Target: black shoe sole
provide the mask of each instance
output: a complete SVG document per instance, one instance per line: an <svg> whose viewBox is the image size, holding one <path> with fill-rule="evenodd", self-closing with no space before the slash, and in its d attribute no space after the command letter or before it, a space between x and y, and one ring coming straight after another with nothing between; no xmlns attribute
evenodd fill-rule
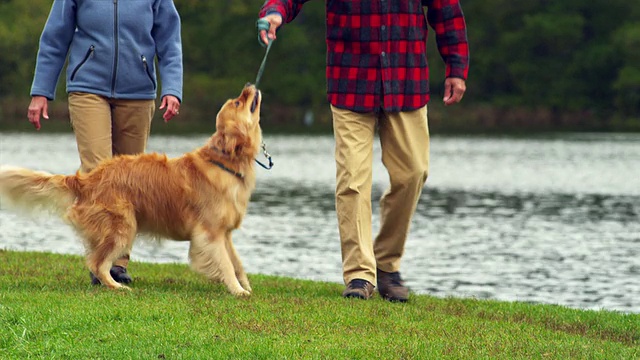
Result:
<svg viewBox="0 0 640 360"><path fill-rule="evenodd" d="M408 298L401 298L389 297L382 295L381 296L382 298L387 301L392 302L404 303L408 302Z"/></svg>
<svg viewBox="0 0 640 360"><path fill-rule="evenodd" d="M407 303L408 301L408 299L403 299L389 298L385 298L383 299L390 302L401 303Z"/></svg>
<svg viewBox="0 0 640 360"><path fill-rule="evenodd" d="M367 300L368 298L363 296L359 294L347 294L342 296L345 298L352 298L356 299Z"/></svg>

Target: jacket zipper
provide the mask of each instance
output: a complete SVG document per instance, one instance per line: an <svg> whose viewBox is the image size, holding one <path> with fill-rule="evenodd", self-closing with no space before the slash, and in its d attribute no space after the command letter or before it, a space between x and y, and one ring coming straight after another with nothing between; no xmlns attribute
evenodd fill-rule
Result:
<svg viewBox="0 0 640 360"><path fill-rule="evenodd" d="M88 60L93 54L95 49L95 45L91 45L87 51L82 61L74 68L70 77L70 80L74 80L75 76L78 71Z"/></svg>
<svg viewBox="0 0 640 360"><path fill-rule="evenodd" d="M112 79L111 88L112 97L115 97L116 75L117 73L118 61L118 41L119 43L118 34L118 0L113 0L114 6L114 56L113 75Z"/></svg>
<svg viewBox="0 0 640 360"><path fill-rule="evenodd" d="M156 83L150 71L146 57L143 55L141 55L141 57L144 69L148 77L152 83L153 85L154 91L156 88Z"/></svg>

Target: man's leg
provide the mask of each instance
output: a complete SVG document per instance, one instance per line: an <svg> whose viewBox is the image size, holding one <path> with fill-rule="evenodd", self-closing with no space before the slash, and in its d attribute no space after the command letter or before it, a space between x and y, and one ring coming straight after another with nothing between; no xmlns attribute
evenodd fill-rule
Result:
<svg viewBox="0 0 640 360"><path fill-rule="evenodd" d="M334 135L335 139L336 179L336 207L341 243L344 282L348 285L353 279L363 279L375 285L376 267L372 244L371 203L372 169L373 144L375 131L376 117L375 113L361 114L338 108L332 106Z"/></svg>
<svg viewBox="0 0 640 360"><path fill-rule="evenodd" d="M383 195L380 201L381 221L381 227L374 243L374 250L377 263L378 275L378 285L380 292L391 286L399 285L401 292L396 300L406 301L406 290L399 276L400 261L403 254L412 218L428 174L429 158L429 136L426 105L424 108L414 111L388 114L381 120L379 129L382 149L382 160L389 174L390 186ZM381 294L386 298L386 294Z"/></svg>
<svg viewBox="0 0 640 360"><path fill-rule="evenodd" d="M111 100L113 116L112 134L113 142L113 155L138 154L145 151L150 129L151 122L155 111L155 100ZM114 266L118 266L126 269L128 265L130 257L130 248L127 253L114 262Z"/></svg>

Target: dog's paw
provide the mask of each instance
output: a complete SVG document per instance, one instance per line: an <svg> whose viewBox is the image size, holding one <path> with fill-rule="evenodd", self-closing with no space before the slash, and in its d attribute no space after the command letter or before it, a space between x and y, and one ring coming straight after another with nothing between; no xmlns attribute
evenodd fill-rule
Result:
<svg viewBox="0 0 640 360"><path fill-rule="evenodd" d="M109 282L111 283L107 282L103 285L110 290L121 291L129 291L133 290L129 287L125 285L123 285L114 281Z"/></svg>
<svg viewBox="0 0 640 360"><path fill-rule="evenodd" d="M108 288L109 288L116 291L131 291L133 290L129 287L124 285L118 284L120 286L108 286Z"/></svg>
<svg viewBox="0 0 640 360"><path fill-rule="evenodd" d="M250 297L251 295L252 294L248 291L243 289L242 290L232 294L235 296L238 297Z"/></svg>
<svg viewBox="0 0 640 360"><path fill-rule="evenodd" d="M252 293L252 289L250 285L248 280L245 279L240 281L241 286L247 291L251 293Z"/></svg>

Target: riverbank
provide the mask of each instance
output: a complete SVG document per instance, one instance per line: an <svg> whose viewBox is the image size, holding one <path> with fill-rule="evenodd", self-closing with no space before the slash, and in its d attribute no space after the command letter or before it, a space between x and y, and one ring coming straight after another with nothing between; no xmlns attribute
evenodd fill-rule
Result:
<svg viewBox="0 0 640 360"><path fill-rule="evenodd" d="M233 358L401 358L405 359L446 358L528 358L542 356L552 359L582 358L599 359L630 359L640 357L640 315L606 311L583 311L558 306L452 298L442 299L424 295L413 295L407 304L388 303L377 296L367 301L340 298L341 285L254 274L249 275L255 293L248 299L235 299L220 285L211 283L182 264L154 264L133 262L130 267L136 271L132 292L120 292L90 285L82 257L34 252L0 251L0 329L0 358L160 358L164 359Z"/></svg>

